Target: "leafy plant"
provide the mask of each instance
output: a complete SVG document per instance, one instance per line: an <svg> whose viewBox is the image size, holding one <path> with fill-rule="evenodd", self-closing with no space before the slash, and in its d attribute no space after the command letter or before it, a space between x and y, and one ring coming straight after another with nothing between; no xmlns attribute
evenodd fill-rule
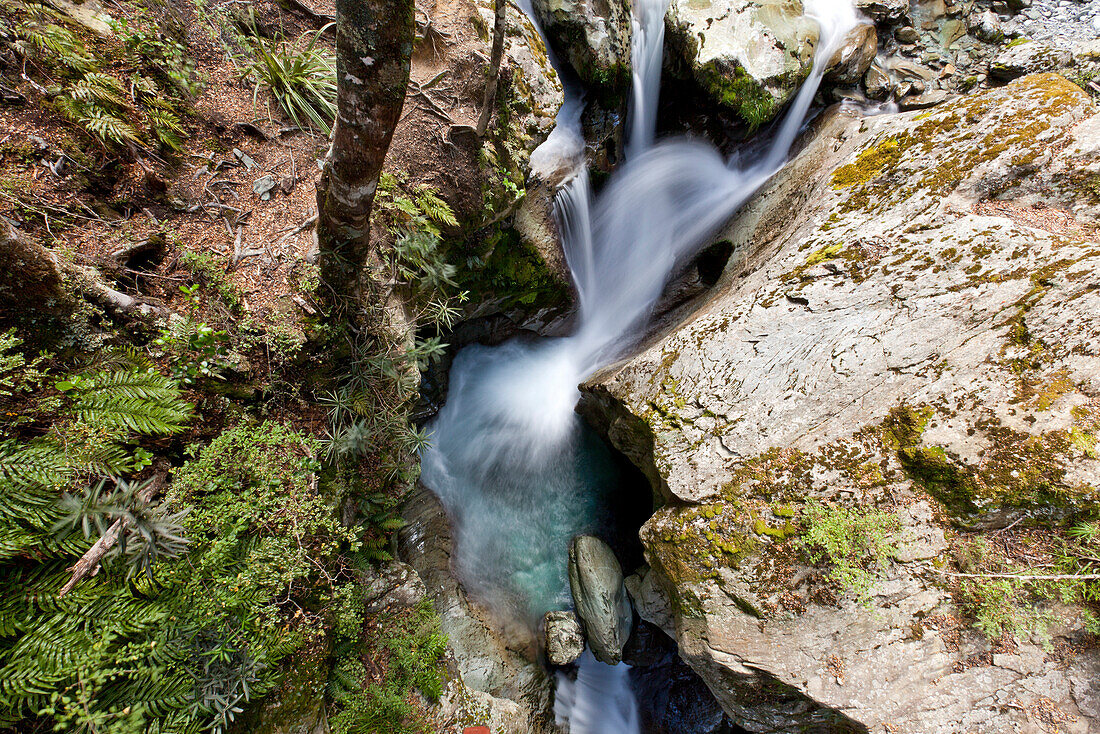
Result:
<svg viewBox="0 0 1100 734"><path fill-rule="evenodd" d="M254 104L261 87L267 88L293 123L300 128L319 129L327 136L331 133L331 126L336 114L336 79L335 56L317 45L329 25L316 31L304 34L296 44L288 44L283 38L268 41L257 31L247 44L252 58L243 72L255 80L253 98ZM305 47L297 49L305 41Z"/></svg>
<svg viewBox="0 0 1100 734"><path fill-rule="evenodd" d="M898 551L889 538L901 527L896 515L880 510L826 505L811 499L803 509L804 530L800 543L814 563L826 562L829 566L828 577L842 589L850 591L863 602L868 602L877 570L885 566Z"/></svg>

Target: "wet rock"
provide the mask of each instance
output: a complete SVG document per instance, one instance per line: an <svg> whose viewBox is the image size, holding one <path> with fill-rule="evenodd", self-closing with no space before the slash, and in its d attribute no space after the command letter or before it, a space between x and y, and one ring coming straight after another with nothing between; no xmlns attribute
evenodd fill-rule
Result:
<svg viewBox="0 0 1100 734"><path fill-rule="evenodd" d="M584 648L584 637L582 628L576 614L570 611L551 611L545 615L543 623L545 648L548 660L552 665L563 666L574 662L582 655Z"/></svg>
<svg viewBox="0 0 1100 734"><path fill-rule="evenodd" d="M631 624L631 609L623 582L621 567L612 550L606 543L592 536L576 536L570 545L568 574L576 611L582 622L590 648L597 659L608 664L617 664L621 659L623 647L629 636Z"/></svg>
<svg viewBox="0 0 1100 734"><path fill-rule="evenodd" d="M903 111L925 109L938 105L946 101L949 96L947 91L935 89L926 91L918 95L905 97L898 101L899 108Z"/></svg>
<svg viewBox="0 0 1100 734"><path fill-rule="evenodd" d="M891 78L885 69L874 61L864 76L864 87L869 98L880 100L884 100L889 96L890 92L894 85Z"/></svg>
<svg viewBox="0 0 1100 734"><path fill-rule="evenodd" d="M631 12L629 3L622 0L533 0L534 10L552 44L562 57L567 60L585 83L611 91L622 92L629 83L631 72Z"/></svg>
<svg viewBox="0 0 1100 734"><path fill-rule="evenodd" d="M862 13L878 23L897 21L909 11L909 2L905 0L856 0L856 7Z"/></svg>
<svg viewBox="0 0 1100 734"><path fill-rule="evenodd" d="M817 23L803 14L800 0L769 0L762 2L747 0L671 0L666 17L666 65L682 66L689 70L695 81L718 103L736 112L754 127L772 119L797 90L799 82L809 70L812 63L813 49L819 34Z"/></svg>
<svg viewBox="0 0 1100 734"><path fill-rule="evenodd" d="M1021 39L1010 44L990 61L989 74L991 79L1004 82L1029 74L1039 72L1053 71L1071 65L1073 58L1071 52L1067 50L1036 41Z"/></svg>
<svg viewBox="0 0 1100 734"><path fill-rule="evenodd" d="M874 61L878 48L875 26L868 24L861 24L851 31L841 46L837 50L827 64L826 79L840 85L854 84L861 78Z"/></svg>

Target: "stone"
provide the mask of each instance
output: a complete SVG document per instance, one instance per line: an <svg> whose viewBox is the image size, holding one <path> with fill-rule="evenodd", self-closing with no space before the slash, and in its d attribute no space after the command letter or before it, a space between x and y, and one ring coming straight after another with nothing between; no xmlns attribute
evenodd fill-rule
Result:
<svg viewBox="0 0 1100 734"><path fill-rule="evenodd" d="M545 614L543 623L545 648L548 661L553 665L562 666L575 662L583 653L585 642L582 628L576 614L570 611L552 611Z"/></svg>
<svg viewBox="0 0 1100 734"><path fill-rule="evenodd" d="M944 48L949 48L958 40L966 35L966 26L964 22L956 18L947 21L943 23L940 34L940 39Z"/></svg>
<svg viewBox="0 0 1100 734"><path fill-rule="evenodd" d="M887 23L899 21L909 10L909 0L856 0L856 6L859 11L877 23Z"/></svg>
<svg viewBox="0 0 1100 734"><path fill-rule="evenodd" d="M988 43L997 43L1004 39L1004 33L999 20L993 12L987 10L980 13L971 13L967 18L967 30L972 36Z"/></svg>
<svg viewBox="0 0 1100 734"><path fill-rule="evenodd" d="M629 85L631 74L631 12L629 3L622 0L533 0L532 5L552 46L568 61L583 82L613 93L622 93Z"/></svg>
<svg viewBox="0 0 1100 734"><path fill-rule="evenodd" d="M817 22L804 15L801 1L794 0L671 0L666 15L666 63L674 68L679 65L689 70L693 79L715 102L735 112L751 126L758 126L772 119L796 92L799 82L809 71L819 32Z"/></svg>
<svg viewBox="0 0 1100 734"><path fill-rule="evenodd" d="M990 643L971 629L946 629L933 620L964 616L937 570L948 557L945 534L966 527L976 534L1064 504L1083 510L1100 506L1100 460L1060 443L1100 383L1099 201L1079 184L1082 175L1100 175L1100 114L1088 94L1056 74L1039 74L916 111L868 117L835 110L814 125L813 138L718 235L734 250L715 288L687 309L681 323L642 337L643 349L584 382L579 411L647 474L662 505L639 531L648 567L627 582L639 616L675 636L681 657L702 677L737 727L758 733L815 730L900 732L1037 731L1026 710L1041 699L1067 731L1088 732L1100 703L1094 682L1100 651L1088 648L1067 662L1025 646L988 664L962 664L990 653ZM878 566L865 602L841 587L825 586L809 558L790 553L791 523L810 499L850 508L890 507L898 522L896 558ZM1065 374L1067 389L1039 400L1022 396L1018 361L1039 343L1047 350L1027 380ZM1025 476L1048 471L1064 478L1064 490L1046 499ZM973 478L970 489L947 493L938 470ZM1050 628L1055 649L1081 635L1080 624ZM1058 223L1034 218L1039 211L1064 213ZM1014 455L1009 448L1031 445L1036 451ZM1025 323L1027 336L1013 332L1012 323Z"/></svg>
<svg viewBox="0 0 1100 734"><path fill-rule="evenodd" d="M899 109L904 111L913 110L924 109L938 105L947 100L949 96L947 92L943 90L935 89L921 92L918 96L908 96L898 101Z"/></svg>
<svg viewBox="0 0 1100 734"><path fill-rule="evenodd" d="M902 26L895 29L894 34L895 38L901 43L906 44L918 44L921 38L918 30L910 26Z"/></svg>
<svg viewBox="0 0 1100 734"><path fill-rule="evenodd" d="M863 84L868 96L873 99L884 100L889 96L894 85L892 79L885 69L874 61L864 76Z"/></svg>
<svg viewBox="0 0 1100 734"><path fill-rule="evenodd" d="M853 84L859 81L875 59L878 47L875 26L868 24L861 24L851 31L826 65L826 79L839 85Z"/></svg>
<svg viewBox="0 0 1100 734"><path fill-rule="evenodd" d="M1065 49L1052 46L1038 41L1020 40L1010 44L992 59L989 66L989 75L992 79L1004 82L1032 73L1053 71L1069 66L1073 60L1072 53Z"/></svg>
<svg viewBox="0 0 1100 734"><path fill-rule="evenodd" d="M597 537L581 535L574 538L570 545L568 572L570 586L577 614L582 622L590 648L597 659L611 665L621 662L622 650L629 636L631 625L631 608L624 585L621 567L610 547Z"/></svg>

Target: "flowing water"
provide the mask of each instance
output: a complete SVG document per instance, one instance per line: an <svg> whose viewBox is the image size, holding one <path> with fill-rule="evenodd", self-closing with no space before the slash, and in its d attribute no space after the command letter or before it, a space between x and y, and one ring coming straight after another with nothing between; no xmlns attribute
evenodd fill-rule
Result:
<svg viewBox="0 0 1100 734"><path fill-rule="evenodd" d="M682 140L654 142L666 0L634 0L634 68L626 162L615 171L605 189L594 200L582 160L579 120L583 99L570 90L553 135L531 158L535 169L548 158L573 155L578 167L555 201L566 253L578 294L579 323L573 336L555 339L517 339L496 347L470 346L458 353L451 369L448 400L430 426L432 445L422 458L424 482L440 497L455 527L455 569L470 593L500 612L536 625L546 611L571 607L566 570L568 541L577 534L606 534L621 508L610 505L619 476L611 453L574 412L580 383L597 369L619 357L634 345L671 274L700 248L785 161L819 85L824 63L858 20L849 0L806 0L806 12L818 20L822 30L813 70L776 130L765 153L754 162L727 161L710 145ZM557 711L575 734L631 734L639 729L624 666L608 667L585 653L575 682L560 683Z"/></svg>

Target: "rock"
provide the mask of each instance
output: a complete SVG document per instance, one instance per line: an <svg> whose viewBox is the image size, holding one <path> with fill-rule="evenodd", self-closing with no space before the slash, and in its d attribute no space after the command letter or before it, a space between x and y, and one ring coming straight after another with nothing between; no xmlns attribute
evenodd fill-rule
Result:
<svg viewBox="0 0 1100 734"><path fill-rule="evenodd" d="M278 185L278 183L274 176L270 175L265 175L256 179L253 183L252 187L253 193L257 195L261 200L266 201L272 198L272 194Z"/></svg>
<svg viewBox="0 0 1100 734"><path fill-rule="evenodd" d="M967 18L967 30L972 36L988 43L997 43L1004 39L1004 32L996 15L987 9L986 11L979 13L972 13Z"/></svg>
<svg viewBox="0 0 1100 734"><path fill-rule="evenodd" d="M566 59L584 82L608 91L622 93L629 85L631 74L631 12L629 3L622 0L533 0L533 8L554 48Z"/></svg>
<svg viewBox="0 0 1100 734"><path fill-rule="evenodd" d="M583 653L585 642L582 628L576 614L570 611L552 611L546 613L543 624L545 649L548 661L553 665L562 666L575 662Z"/></svg>
<svg viewBox="0 0 1100 734"><path fill-rule="evenodd" d="M874 61L878 49L877 34L873 25L861 24L852 30L827 64L826 79L839 85L852 84L858 82Z"/></svg>
<svg viewBox="0 0 1100 734"><path fill-rule="evenodd" d="M1100 202L1080 181L1100 175L1100 114L1088 95L1058 75L1044 73L945 102L929 110L862 118L839 110L816 123L814 138L718 236L732 243L734 252L716 286L680 324L647 336L642 351L597 374L582 386L581 412L650 477L663 504L639 531L649 569L629 582L637 613L676 637L681 657L702 677L736 725L753 733L809 730L902 732L1037 731L1026 710L1042 701L1068 732L1094 729L1096 649L1083 650L1069 662L1023 652L988 663L989 643L974 631L936 621L963 617L939 568L947 552L945 533L963 527L977 534L1029 517L1059 522L1066 512L1094 512L1100 505L1100 461L1062 441L1100 387L1100 234ZM822 577L792 541L801 508L812 498L848 508L885 507L897 517L899 552L876 571L866 602ZM1074 645L1079 626L1052 627L1053 646Z"/></svg>
<svg viewBox="0 0 1100 734"><path fill-rule="evenodd" d="M959 39L966 35L966 26L964 22L956 18L947 21L943 23L940 35L943 48L950 48Z"/></svg>
<svg viewBox="0 0 1100 734"><path fill-rule="evenodd" d="M616 664L621 660L622 650L629 636L631 624L631 608L627 598L620 564L608 545L594 536L576 536L570 545L568 574L575 607L582 622L590 648L597 659L608 664Z"/></svg>
<svg viewBox="0 0 1100 734"><path fill-rule="evenodd" d="M812 64L813 47L819 37L817 23L804 15L800 0L671 0L666 16L666 66L687 68L695 80L712 99L735 112L753 127L771 120L793 95Z"/></svg>
<svg viewBox="0 0 1100 734"><path fill-rule="evenodd" d="M1052 71L1069 66L1073 59L1072 54L1067 50L1051 46L1037 41L1019 40L1011 43L991 60L989 68L989 77L999 81L1008 81L1032 73Z"/></svg>
<svg viewBox="0 0 1100 734"><path fill-rule="evenodd" d="M920 40L920 34L916 29L909 26L900 26L894 32L894 36L900 43L907 44L917 44Z"/></svg>
<svg viewBox="0 0 1100 734"><path fill-rule="evenodd" d="M524 722L551 720L553 681L537 660L538 643L531 631L514 624L505 624L468 597L460 582L451 574L452 535L445 512L436 497L420 484L407 496L401 515L410 523L398 533L398 546L401 556L417 574L421 593L430 596L440 617L441 629L448 639L448 657L458 672L459 689L444 694L442 709L482 710L489 719L491 709L500 720ZM520 734L545 731L541 726L521 727L503 729ZM487 723L483 718L473 723Z"/></svg>
<svg viewBox="0 0 1100 734"><path fill-rule="evenodd" d="M894 85L891 78L884 68L874 61L864 76L863 84L868 96L873 99L882 100L886 99L889 95Z"/></svg>
<svg viewBox="0 0 1100 734"><path fill-rule="evenodd" d="M935 106L942 103L947 100L949 95L946 91L936 89L923 92L916 96L910 96L903 98L898 101L899 108L903 111L923 109Z"/></svg>
<svg viewBox="0 0 1100 734"><path fill-rule="evenodd" d="M899 20L909 11L909 2L905 0L856 0L856 6L859 11L877 23L887 23Z"/></svg>

